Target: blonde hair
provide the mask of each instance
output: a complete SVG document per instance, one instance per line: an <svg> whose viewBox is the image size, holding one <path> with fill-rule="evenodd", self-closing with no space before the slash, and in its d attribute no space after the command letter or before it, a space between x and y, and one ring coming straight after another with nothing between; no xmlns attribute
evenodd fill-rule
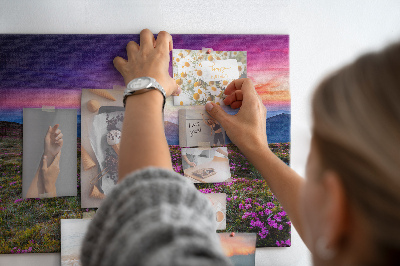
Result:
<svg viewBox="0 0 400 266"><path fill-rule="evenodd" d="M378 53L372 53L364 55L351 64L339 70L324 80L315 91L312 104L313 108L313 136L323 167L336 171L339 175L351 203L362 212L366 221L370 223L373 244L378 253L380 263L389 265L393 264L400 265L399 255L400 251L400 43L393 45Z"/></svg>

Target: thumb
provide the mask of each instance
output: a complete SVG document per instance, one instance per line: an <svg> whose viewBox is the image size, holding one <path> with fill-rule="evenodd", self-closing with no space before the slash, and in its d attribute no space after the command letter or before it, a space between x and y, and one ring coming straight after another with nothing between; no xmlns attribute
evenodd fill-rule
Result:
<svg viewBox="0 0 400 266"><path fill-rule="evenodd" d="M52 128L50 125L46 133L45 138L50 136L52 129Z"/></svg>
<svg viewBox="0 0 400 266"><path fill-rule="evenodd" d="M42 170L45 171L47 170L47 156L44 155L42 161Z"/></svg>
<svg viewBox="0 0 400 266"><path fill-rule="evenodd" d="M174 96L179 96L179 95L182 91L181 86L179 85L177 85L175 90L174 91L171 95ZM174 81L175 83L175 80Z"/></svg>
<svg viewBox="0 0 400 266"><path fill-rule="evenodd" d="M118 56L114 58L113 63L114 66L122 75L123 71L123 67L127 64L127 60L126 60L123 58Z"/></svg>
<svg viewBox="0 0 400 266"><path fill-rule="evenodd" d="M217 103L212 102L208 102L205 106L207 112L215 119L224 127L224 125L226 122L226 121L230 119L230 115L225 112L220 105L215 104Z"/></svg>

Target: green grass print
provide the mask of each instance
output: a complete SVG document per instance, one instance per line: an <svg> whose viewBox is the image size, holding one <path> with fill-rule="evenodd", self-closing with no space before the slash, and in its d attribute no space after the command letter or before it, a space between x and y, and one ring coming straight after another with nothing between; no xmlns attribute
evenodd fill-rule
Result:
<svg viewBox="0 0 400 266"><path fill-rule="evenodd" d="M0 142L0 254L13 253L39 253L60 252L60 219L81 219L84 212L88 212L94 209L80 209L80 139L78 139L77 165L78 197L64 197L44 199L22 199L22 138L3 137ZM197 184L198 189L204 193L227 193L227 231L244 232L256 232L258 237L257 246L275 246L290 245L290 222L287 216L268 187L254 167L250 164L234 145L228 145L229 156L232 178L232 182L211 184ZM278 157L289 165L290 143L281 144L270 144L270 147ZM171 157L175 171L183 174L181 162L181 151L179 146L170 146Z"/></svg>

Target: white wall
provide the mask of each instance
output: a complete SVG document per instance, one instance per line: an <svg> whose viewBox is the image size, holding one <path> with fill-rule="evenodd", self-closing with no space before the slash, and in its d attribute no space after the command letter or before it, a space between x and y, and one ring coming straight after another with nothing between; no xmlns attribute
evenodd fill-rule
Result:
<svg viewBox="0 0 400 266"><path fill-rule="evenodd" d="M400 1L394 0L341 0L331 1L309 0L298 1L282 0L234 0L188 1L167 0L107 1L71 0L67 1L51 0L34 1L30 0L0 0L0 33L139 33L145 26L155 32L165 30L171 33L250 34L290 34L290 84L292 99L292 151L291 164L294 170L303 176L310 139L310 96L313 88L325 74L350 61L365 51L379 48L391 41L400 40ZM292 229L292 248L267 248L257 249L256 258L256 265L311 265L309 253L294 229ZM20 255L0 255L0 265L34 265L60 265L60 254L22 254Z"/></svg>

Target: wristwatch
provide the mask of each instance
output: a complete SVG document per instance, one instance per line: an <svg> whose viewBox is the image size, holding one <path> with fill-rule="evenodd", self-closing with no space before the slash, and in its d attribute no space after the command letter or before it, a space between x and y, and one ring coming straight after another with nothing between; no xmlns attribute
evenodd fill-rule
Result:
<svg viewBox="0 0 400 266"><path fill-rule="evenodd" d="M131 80L128 84L124 92L123 103L125 108L127 97L132 95L135 94L141 94L147 92L151 90L156 90L160 91L163 96L164 99L163 104L163 110L164 108L166 97L166 93L162 86L153 78L149 77L142 77Z"/></svg>

